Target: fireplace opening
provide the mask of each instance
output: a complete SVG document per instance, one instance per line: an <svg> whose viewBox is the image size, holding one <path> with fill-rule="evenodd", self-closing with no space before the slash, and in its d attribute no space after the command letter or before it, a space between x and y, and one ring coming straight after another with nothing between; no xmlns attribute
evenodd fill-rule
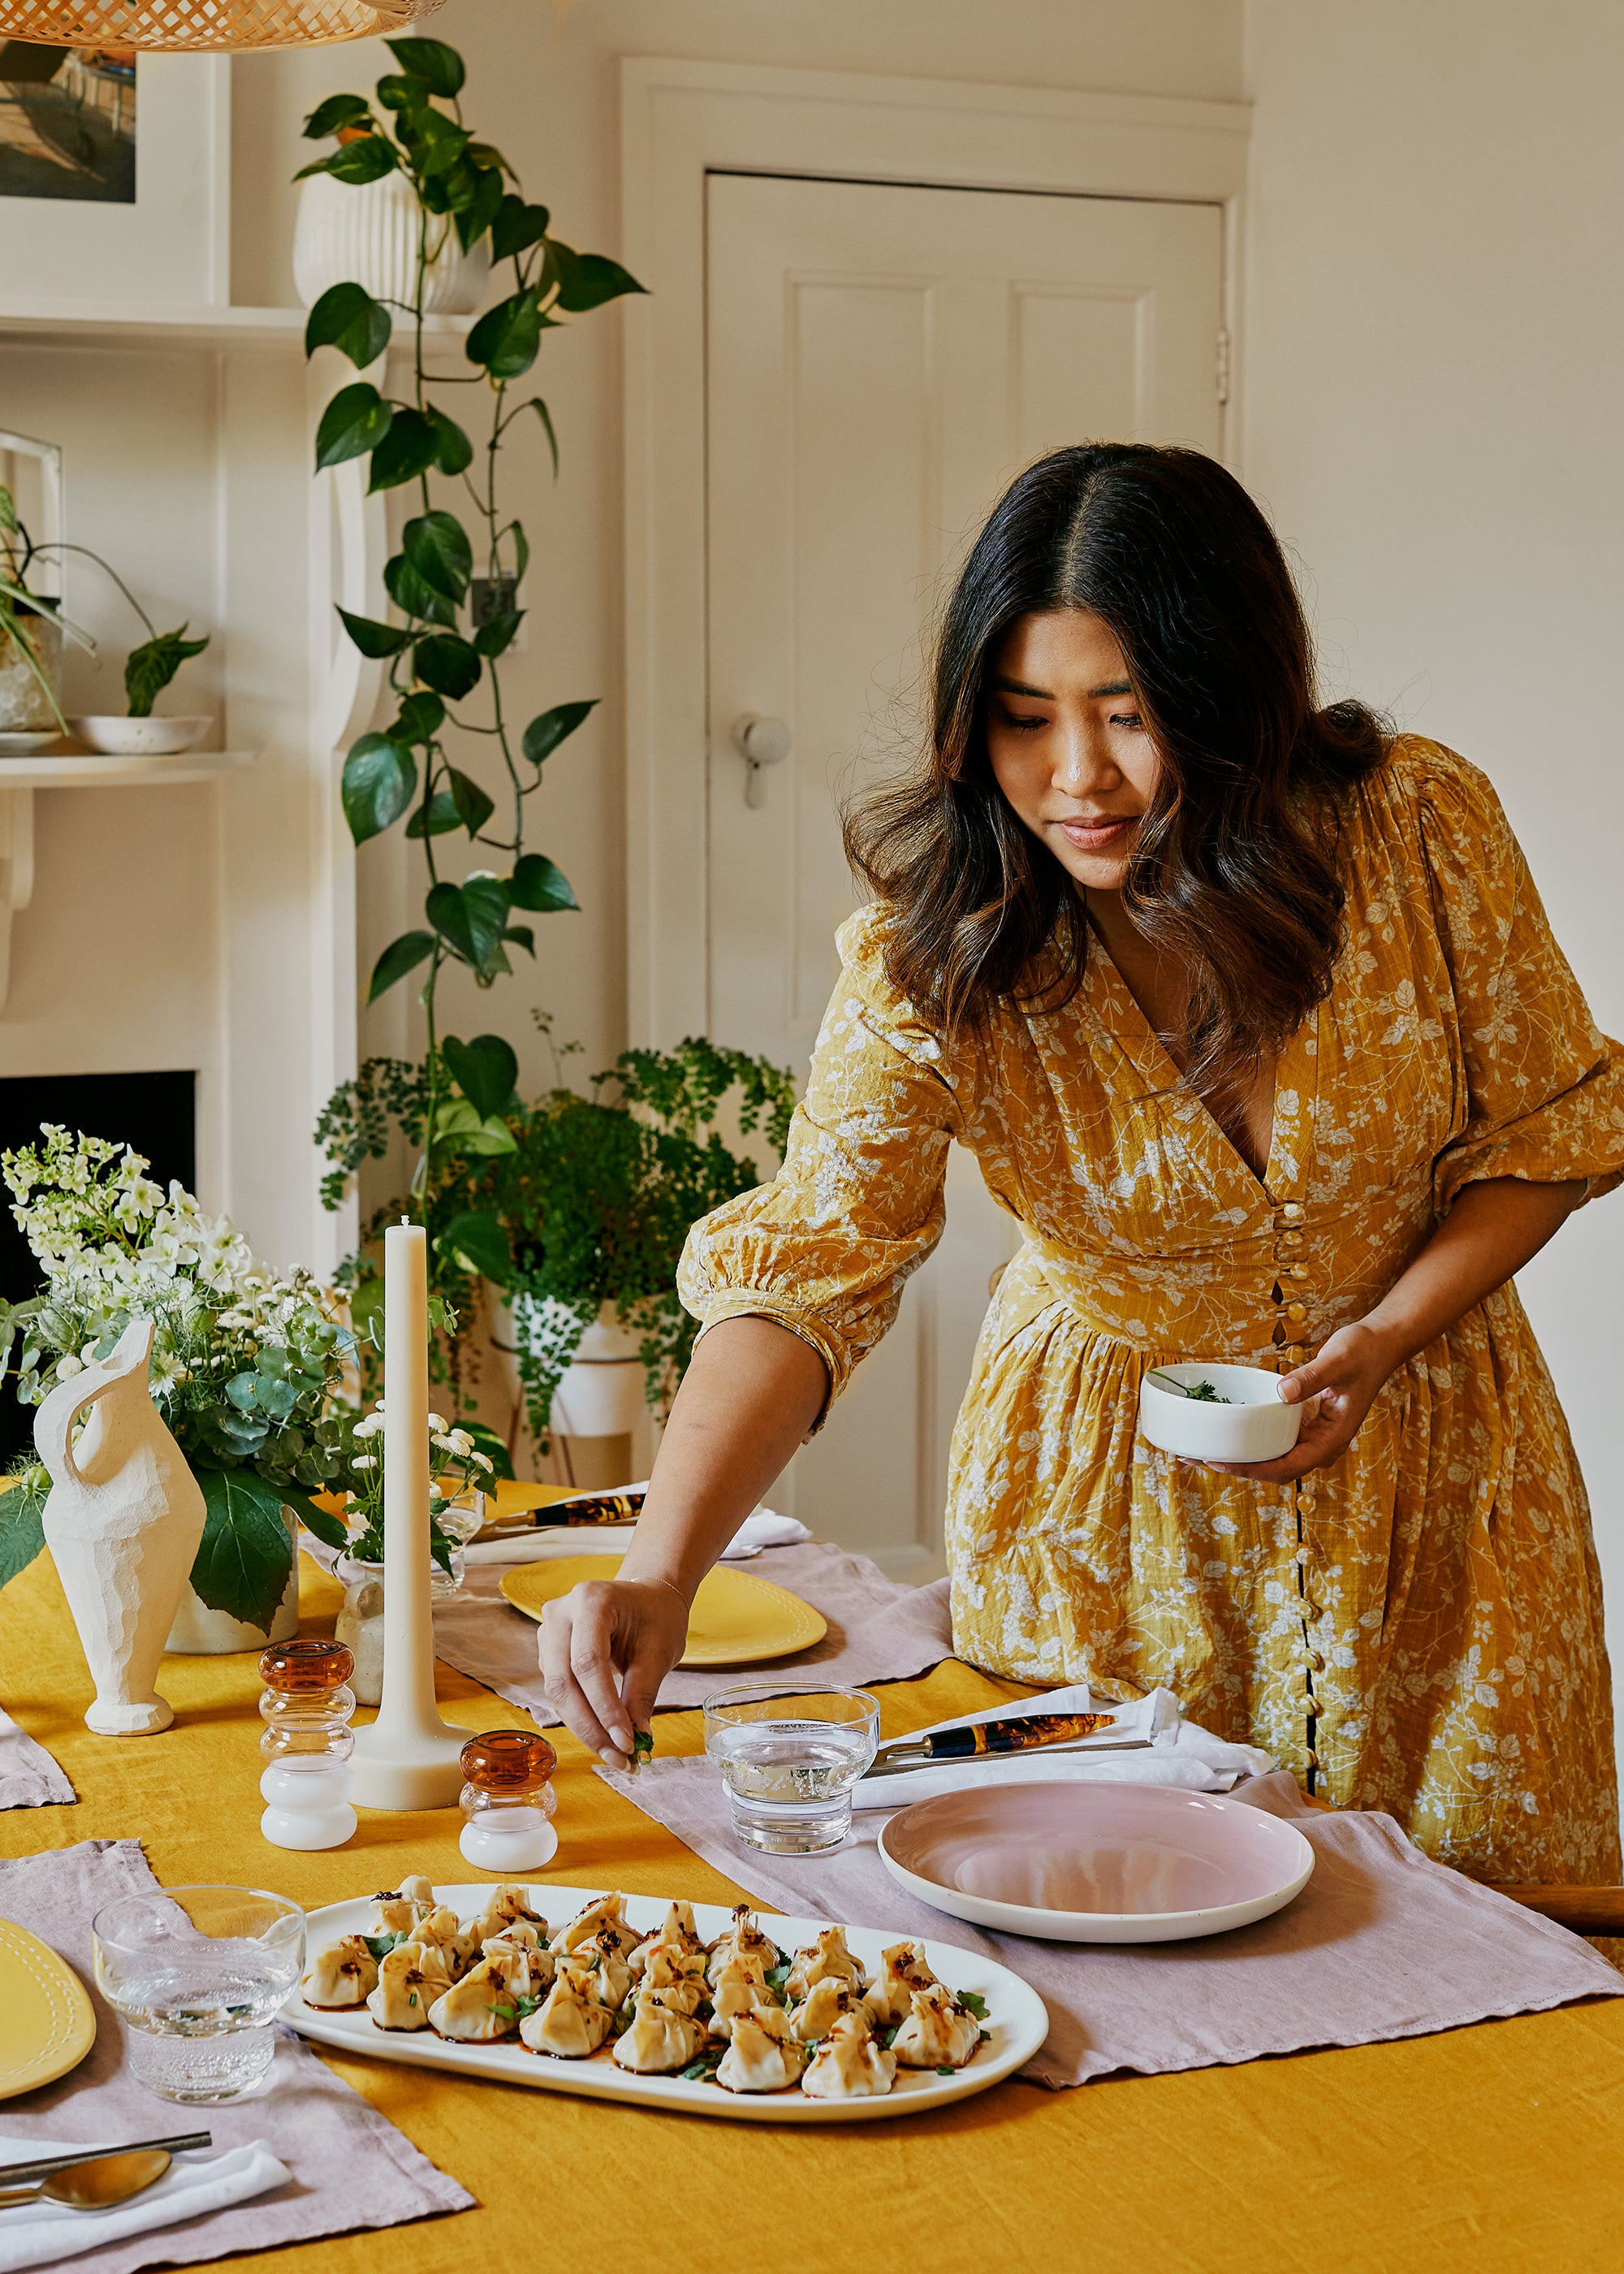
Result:
<svg viewBox="0 0 1624 2274"><path fill-rule="evenodd" d="M196 1189L196 1074L191 1071L64 1076L45 1075L0 1079L0 1152L37 1144L41 1123L51 1123L129 1147L149 1160L151 1178L165 1189L172 1178ZM11 1303L26 1300L40 1290L43 1277L11 1213L9 1188L0 1186L0 1297ZM9 1374L0 1393L0 1466L32 1445L34 1408L18 1403L13 1378Z"/></svg>

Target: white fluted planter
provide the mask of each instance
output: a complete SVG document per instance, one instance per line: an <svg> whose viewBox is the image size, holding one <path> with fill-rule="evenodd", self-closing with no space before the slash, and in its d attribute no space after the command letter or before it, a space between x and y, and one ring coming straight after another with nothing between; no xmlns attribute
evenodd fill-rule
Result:
<svg viewBox="0 0 1624 2274"><path fill-rule="evenodd" d="M353 280L379 299L410 305L415 297L421 207L408 179L397 170L365 185L344 184L327 176L312 176L301 185L293 245L293 274L301 301L309 307L335 284ZM490 260L488 238L465 254L450 216L429 215L432 256L425 282L425 314L470 313L478 308L486 290Z"/></svg>
<svg viewBox="0 0 1624 2274"><path fill-rule="evenodd" d="M638 1352L639 1337L617 1322L612 1313L587 1328L572 1361L564 1373L553 1395L552 1412L553 1427L567 1438L607 1437L630 1434L643 1417L646 1401L645 1371Z"/></svg>

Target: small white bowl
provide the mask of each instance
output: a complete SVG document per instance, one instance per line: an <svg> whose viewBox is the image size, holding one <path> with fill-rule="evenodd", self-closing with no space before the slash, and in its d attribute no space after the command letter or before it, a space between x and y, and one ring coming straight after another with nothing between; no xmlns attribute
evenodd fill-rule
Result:
<svg viewBox="0 0 1624 2274"><path fill-rule="evenodd" d="M74 737L92 750L109 756L157 756L179 754L199 745L214 726L213 717L139 717L96 715L72 718L68 723Z"/></svg>
<svg viewBox="0 0 1624 2274"><path fill-rule="evenodd" d="M1227 1404L1192 1401L1146 1378L1141 1385L1139 1419L1141 1434L1162 1449L1200 1460L1259 1462L1281 1458L1297 1443L1304 1407L1280 1401L1280 1375L1259 1367L1220 1363L1184 1362L1155 1369L1175 1381L1193 1386L1207 1381Z"/></svg>

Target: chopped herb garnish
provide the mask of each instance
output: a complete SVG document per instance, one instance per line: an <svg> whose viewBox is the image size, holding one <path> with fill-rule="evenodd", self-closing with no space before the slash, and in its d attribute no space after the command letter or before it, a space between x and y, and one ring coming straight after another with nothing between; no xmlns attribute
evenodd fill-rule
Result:
<svg viewBox="0 0 1624 2274"><path fill-rule="evenodd" d="M991 2032L983 2029L979 2033L977 2041L978 2046L990 2042Z"/></svg>
<svg viewBox="0 0 1624 2274"><path fill-rule="evenodd" d="M374 1960L380 1962L397 1944L404 1941L408 1938L402 1933L392 1931L378 1936L362 1938Z"/></svg>
<svg viewBox="0 0 1624 2274"><path fill-rule="evenodd" d="M767 1970L765 1977L766 1985L780 2007L786 2007L792 2003L786 1987L788 1975L792 1969L792 1962L783 1961L778 1965Z"/></svg>
<svg viewBox="0 0 1624 2274"><path fill-rule="evenodd" d="M633 1765L637 1766L643 1761L652 1758L654 1751L654 1741L651 1730L644 1729L634 1729L633 1744Z"/></svg>
<svg viewBox="0 0 1624 2274"><path fill-rule="evenodd" d="M705 2082L714 2081L723 2053L718 2051L703 2054L688 2067L679 2073L687 2081Z"/></svg>
<svg viewBox="0 0 1624 2274"><path fill-rule="evenodd" d="M517 1997L515 2001L515 2010L519 2019L523 2020L541 2007L545 2001L545 1995L526 1994Z"/></svg>
<svg viewBox="0 0 1624 2274"><path fill-rule="evenodd" d="M935 2073L940 2076L952 2076L957 2073L954 2067L951 2066L938 2066Z"/></svg>
<svg viewBox="0 0 1624 2274"><path fill-rule="evenodd" d="M959 2004L979 2021L985 2021L988 2016L988 2008L985 1999L978 1993L966 1992L955 1993Z"/></svg>
<svg viewBox="0 0 1624 2274"><path fill-rule="evenodd" d="M880 2042L883 2049L890 2050L902 2025L901 2021L892 2022L881 2034Z"/></svg>
<svg viewBox="0 0 1624 2274"><path fill-rule="evenodd" d="M1214 1385L1203 1380L1199 1384L1186 1388L1185 1397L1192 1401L1221 1404L1229 1404L1232 1402L1217 1392Z"/></svg>
<svg viewBox="0 0 1624 2274"><path fill-rule="evenodd" d="M409 1992L409 2006L415 2008L418 2002L418 1999L417 1992Z"/></svg>

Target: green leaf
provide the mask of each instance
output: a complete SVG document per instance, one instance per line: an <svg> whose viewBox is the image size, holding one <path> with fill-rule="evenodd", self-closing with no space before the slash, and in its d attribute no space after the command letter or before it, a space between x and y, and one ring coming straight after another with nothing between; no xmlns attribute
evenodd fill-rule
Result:
<svg viewBox="0 0 1624 2274"><path fill-rule="evenodd" d="M539 854L526 854L515 864L508 886L511 906L532 912L553 912L580 907L565 876L551 859Z"/></svg>
<svg viewBox="0 0 1624 2274"><path fill-rule="evenodd" d="M419 641L414 651L414 668L417 677L439 694L455 702L469 695L481 676L482 665L477 649L468 641L450 632L437 632Z"/></svg>
<svg viewBox="0 0 1624 2274"><path fill-rule="evenodd" d="M375 94L380 106L395 112L427 109L431 92L420 79L400 74L386 74L375 83Z"/></svg>
<svg viewBox="0 0 1624 2274"><path fill-rule="evenodd" d="M406 832L408 838L416 840L440 836L457 831L462 825L454 800L447 791L437 790L430 800L426 810L421 805L415 809L408 824Z"/></svg>
<svg viewBox="0 0 1624 2274"><path fill-rule="evenodd" d="M389 597L404 614L417 619L448 626L455 624L458 605L424 583L402 553L392 556L384 568L383 581Z"/></svg>
<svg viewBox="0 0 1624 2274"><path fill-rule="evenodd" d="M538 768L566 738L576 731L598 704L598 697L557 705L531 720L524 731L522 746L525 758Z"/></svg>
<svg viewBox="0 0 1624 2274"><path fill-rule="evenodd" d="M307 317L304 339L307 358L321 346L331 345L347 357L357 369L365 367L383 353L392 334L391 312L356 282L343 282L328 288L316 301Z"/></svg>
<svg viewBox="0 0 1624 2274"><path fill-rule="evenodd" d="M129 715L132 718L150 716L155 696L172 681L183 662L202 652L209 644L208 636L189 642L184 636L188 627L184 624L177 630L157 636L130 652L124 668L124 681Z"/></svg>
<svg viewBox="0 0 1624 2274"><path fill-rule="evenodd" d="M458 51L444 41L430 38L407 37L385 41L402 71L425 82L433 94L445 99L455 98L464 84L465 66Z"/></svg>
<svg viewBox="0 0 1624 2274"><path fill-rule="evenodd" d="M508 888L489 872L475 872L459 886L444 881L432 889L425 902L425 912L437 932L477 972L485 968L499 947L509 906Z"/></svg>
<svg viewBox="0 0 1624 2274"><path fill-rule="evenodd" d="M340 606L336 609L352 643L364 656L371 659L382 659L395 655L406 644L410 636L409 629L355 614Z"/></svg>
<svg viewBox="0 0 1624 2274"><path fill-rule="evenodd" d="M464 1269L504 1285L512 1272L512 1254L508 1234L499 1219L491 1215L470 1211L455 1216L434 1241L438 1250L454 1256Z"/></svg>
<svg viewBox="0 0 1624 2274"><path fill-rule="evenodd" d="M497 1432L483 1422L471 1419L459 1418L455 1425L471 1437L477 1450L485 1454L492 1462L492 1475L496 1478L513 1480L513 1466L505 1442Z"/></svg>
<svg viewBox="0 0 1624 2274"><path fill-rule="evenodd" d="M515 257L545 237L550 216L546 207L526 203L523 198L510 192L503 197L492 225L492 257L494 261Z"/></svg>
<svg viewBox="0 0 1624 2274"><path fill-rule="evenodd" d="M476 836L494 810L494 802L483 788L470 778L455 768L448 770L450 793L462 824L470 837Z"/></svg>
<svg viewBox="0 0 1624 2274"><path fill-rule="evenodd" d="M399 937L380 954L372 975L366 1000L369 1005L430 955L435 944L432 933L415 930Z"/></svg>
<svg viewBox="0 0 1624 2274"><path fill-rule="evenodd" d="M383 491L419 478L437 463L438 438L432 420L412 408L396 408L387 433L373 449L368 487L371 493Z"/></svg>
<svg viewBox="0 0 1624 2274"><path fill-rule="evenodd" d="M413 744L425 742L433 737L446 719L445 704L439 696L432 692L417 690L402 697L392 734L394 739Z"/></svg>
<svg viewBox="0 0 1624 2274"><path fill-rule="evenodd" d="M527 925L508 926L501 935L504 943L511 943L522 947L534 958L536 952L533 929Z"/></svg>
<svg viewBox="0 0 1624 2274"><path fill-rule="evenodd" d="M342 126L370 121L371 114L367 101L359 95L339 94L326 98L305 119L302 132L304 139L325 139Z"/></svg>
<svg viewBox="0 0 1624 2274"><path fill-rule="evenodd" d="M473 644L479 654L487 659L493 659L505 651L513 640L523 620L523 611L508 610L487 618L475 633Z"/></svg>
<svg viewBox="0 0 1624 2274"><path fill-rule="evenodd" d="M445 598L460 604L465 596L472 568L471 546L462 524L449 513L438 508L408 521L402 531L402 552L408 563L426 585Z"/></svg>
<svg viewBox="0 0 1624 2274"><path fill-rule="evenodd" d="M537 289L528 286L485 312L472 328L464 347L468 359L485 369L492 380L508 380L522 376L536 360L544 323Z"/></svg>
<svg viewBox="0 0 1624 2274"><path fill-rule="evenodd" d="M268 1630L285 1588L292 1558L292 1540L283 1513L285 1495L282 1488L267 1483L252 1469L197 1470L207 1510L204 1533L192 1571L192 1585L204 1604L260 1630Z"/></svg>
<svg viewBox="0 0 1624 2274"><path fill-rule="evenodd" d="M962 2006L979 2022L983 2022L987 2019L988 2008L985 1999L977 1992L957 1992L958 2002Z"/></svg>
<svg viewBox="0 0 1624 2274"><path fill-rule="evenodd" d="M522 524L515 519L500 532L501 537L512 536L515 556L514 576L515 585L522 581L525 574L530 557L529 542Z"/></svg>
<svg viewBox="0 0 1624 2274"><path fill-rule="evenodd" d="M25 1485L16 1484L0 1493L0 1588L36 1559L44 1547L42 1518L47 1492L32 1493Z"/></svg>
<svg viewBox="0 0 1624 2274"><path fill-rule="evenodd" d="M634 1761L638 1764L646 1759L651 1759L655 1751L653 1733L650 1730L635 1728L633 1733L634 1740Z"/></svg>
<svg viewBox="0 0 1624 2274"><path fill-rule="evenodd" d="M560 458L557 439L547 405L542 398L536 396L528 399L519 409L534 409L538 415L548 439L555 479L559 472Z"/></svg>
<svg viewBox="0 0 1624 2274"><path fill-rule="evenodd" d="M549 239L549 246L557 267L560 284L557 305L570 313L584 312L628 293L643 294L645 290L620 264L601 254L579 253L555 239Z"/></svg>
<svg viewBox="0 0 1624 2274"><path fill-rule="evenodd" d="M447 1036L440 1048L445 1062L463 1094L483 1120L499 1113L512 1101L518 1076L518 1058L511 1047L501 1036L483 1034L466 1044L455 1036Z"/></svg>
<svg viewBox="0 0 1624 2274"><path fill-rule="evenodd" d="M465 156L464 170L470 178L467 194L459 194L455 186L451 205L460 243L466 252L489 230L503 203L502 175L498 168L468 163Z"/></svg>
<svg viewBox="0 0 1624 2274"><path fill-rule="evenodd" d="M446 179L462 162L472 134L439 111L430 109L402 115L398 131L410 149L418 172L425 177ZM440 210L447 209L450 202L448 196Z"/></svg>
<svg viewBox="0 0 1624 2274"><path fill-rule="evenodd" d="M463 472L472 462L474 453L471 441L462 428L438 408L431 406L426 413L435 436L434 464L441 473L452 477Z"/></svg>
<svg viewBox="0 0 1624 2274"><path fill-rule="evenodd" d="M374 132L341 146L335 153L300 169L294 177L296 181L323 172L343 183L358 185L379 179L397 168L398 155L392 143L381 133Z"/></svg>
<svg viewBox="0 0 1624 2274"><path fill-rule="evenodd" d="M347 1546L349 1539L348 1530L342 1522L329 1511L317 1507L306 1496L288 1495L289 1504L295 1505L302 1523L327 1547L341 1551Z"/></svg>
<svg viewBox="0 0 1624 2274"><path fill-rule="evenodd" d="M417 789L417 766L411 750L384 734L373 733L361 736L351 748L345 760L342 780L342 803L354 842L358 846L387 829L410 805Z"/></svg>
<svg viewBox="0 0 1624 2274"><path fill-rule="evenodd" d="M342 388L330 401L321 417L316 436L316 468L317 471L372 451L385 439L395 413L370 382L359 381Z"/></svg>

